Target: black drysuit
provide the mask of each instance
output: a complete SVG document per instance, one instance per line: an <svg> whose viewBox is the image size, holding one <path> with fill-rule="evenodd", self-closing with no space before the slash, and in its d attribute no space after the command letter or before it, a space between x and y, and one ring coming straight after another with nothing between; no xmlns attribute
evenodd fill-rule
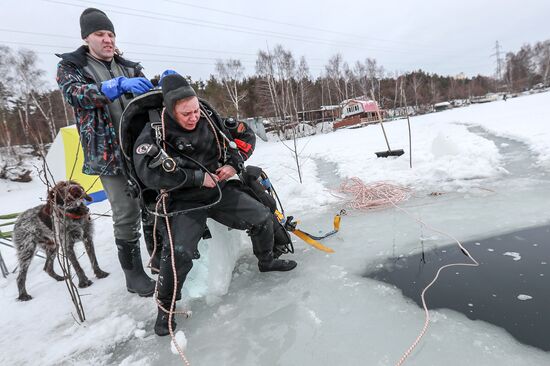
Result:
<svg viewBox="0 0 550 366"><path fill-rule="evenodd" d="M166 143L165 152L177 162L177 168L172 172L167 172L160 166L151 168L153 157L145 153L148 147L156 143L155 133L150 123L146 125L135 143L133 156L136 174L145 186L156 191L175 189L169 192L167 203L167 211L172 212L201 206L214 202L219 196L217 188L207 188L202 186L205 172L187 157L197 160L213 174L222 165L231 165L238 170L239 164L235 156L225 155L224 142L218 131L202 116L195 129L190 131L182 128L166 112L164 131ZM177 286L176 293L179 294L187 274L192 267L192 259L198 258L197 245L206 227L206 219L209 217L224 225L235 229L248 230L251 237L254 253L260 261L272 259L273 240L273 219L270 210L247 193L242 183L236 179L225 182L220 182L222 197L220 202L205 210L198 210L170 217L169 224L174 245L174 256L177 274ZM163 301L171 301L174 287L171 250L165 225L163 225L161 234L163 242L158 283L158 300ZM255 143L255 135L246 125L240 124L230 131L223 126L217 126L229 136L240 140L248 153L240 155L245 159L251 154Z"/></svg>

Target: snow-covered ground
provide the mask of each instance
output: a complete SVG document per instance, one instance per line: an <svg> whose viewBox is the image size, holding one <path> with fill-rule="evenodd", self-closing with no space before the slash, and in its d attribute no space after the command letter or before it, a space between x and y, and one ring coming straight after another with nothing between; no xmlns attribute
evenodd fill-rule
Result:
<svg viewBox="0 0 550 366"><path fill-rule="evenodd" d="M337 251L326 255L296 240L297 269L288 273L258 273L247 236L212 224L214 238L201 243L201 259L196 263L185 288L183 307L194 311L191 319L178 318L178 329L186 332L188 357L192 365L394 365L416 337L424 321L424 312L392 286L363 277L364 272L381 264L388 258L417 251L420 238L431 247L450 243L449 239L421 227L409 216L395 209L364 212L350 211L342 220L341 232L323 242ZM277 142L259 142L250 163L265 167L288 213L301 219L300 227L313 233L330 229L332 217L345 203L332 190L346 177L359 177L365 182L392 181L412 188L413 197L401 205L412 215L464 241L550 222L550 119L546 111L550 101L550 92L489 103L411 118L413 169L409 168L407 121L401 120L385 124L392 149L403 148L407 153L399 158L377 159L373 152L387 150L379 124L300 139L297 146L301 154L303 184L299 184L295 163L288 148ZM64 284L55 282L42 271L42 259L35 258L28 275L27 288L34 300L23 303L17 301L16 274L0 280L0 365L112 365L177 365L183 362L170 351L170 337L157 338L152 330L156 310L153 301L126 293L116 255L109 217L95 218L97 255L102 268L112 274L105 279L94 279L85 254L80 260L94 284L81 292L88 321L78 326L71 315L72 307ZM550 365L550 354L518 343L504 330L449 310L436 310L428 333L406 363L412 365ZM3 181L0 186L0 214L19 211L40 203L45 193L40 181L24 184ZM16 265L13 250L1 245L0 250L11 271ZM94 213L109 212L108 202L91 205ZM495 255L508 255L494 247Z"/></svg>

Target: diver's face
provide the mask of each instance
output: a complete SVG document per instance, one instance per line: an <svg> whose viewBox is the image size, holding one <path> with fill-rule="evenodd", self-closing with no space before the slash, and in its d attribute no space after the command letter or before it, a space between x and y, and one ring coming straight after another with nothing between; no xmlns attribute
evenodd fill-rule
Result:
<svg viewBox="0 0 550 366"><path fill-rule="evenodd" d="M176 104L174 108L174 115L179 125L183 128L187 130L194 130L200 118L200 107L199 102L197 97L187 98L188 99L179 100Z"/></svg>

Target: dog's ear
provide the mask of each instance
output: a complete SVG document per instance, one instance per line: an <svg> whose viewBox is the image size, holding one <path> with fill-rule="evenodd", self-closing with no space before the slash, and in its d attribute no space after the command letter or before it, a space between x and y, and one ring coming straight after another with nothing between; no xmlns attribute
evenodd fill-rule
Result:
<svg viewBox="0 0 550 366"><path fill-rule="evenodd" d="M65 186L64 182L58 182L53 187L52 186L48 192L48 201L52 203L59 204L63 204L64 202L65 197L66 193L64 194L61 192L65 192Z"/></svg>
<svg viewBox="0 0 550 366"><path fill-rule="evenodd" d="M69 192L72 197L76 199L81 198L85 199L87 201L92 203L93 199L90 195L89 196L85 190L79 183L72 181L71 188L70 186Z"/></svg>

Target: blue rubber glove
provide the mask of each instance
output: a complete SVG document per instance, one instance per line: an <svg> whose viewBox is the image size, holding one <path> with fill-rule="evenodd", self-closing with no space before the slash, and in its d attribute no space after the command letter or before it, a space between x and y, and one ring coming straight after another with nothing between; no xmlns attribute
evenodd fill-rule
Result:
<svg viewBox="0 0 550 366"><path fill-rule="evenodd" d="M162 84L163 78L169 75L178 74L176 71L169 69L167 69L161 74L159 82L159 85L162 86Z"/></svg>
<svg viewBox="0 0 550 366"><path fill-rule="evenodd" d="M143 77L135 77L133 78L123 78L119 83L121 89L123 93L132 93L135 95L140 95L152 89L153 87L152 83L147 79Z"/></svg>
<svg viewBox="0 0 550 366"><path fill-rule="evenodd" d="M125 78L121 76L102 82L101 87L101 92L106 96L112 101L119 97L122 93L122 91L119 84L120 83L120 79Z"/></svg>
<svg viewBox="0 0 550 366"><path fill-rule="evenodd" d="M102 93L106 95L111 101L119 97L124 93L132 93L135 95L139 95L144 93L148 91L154 87L149 80L143 77L128 78L121 76L102 82L101 87Z"/></svg>

